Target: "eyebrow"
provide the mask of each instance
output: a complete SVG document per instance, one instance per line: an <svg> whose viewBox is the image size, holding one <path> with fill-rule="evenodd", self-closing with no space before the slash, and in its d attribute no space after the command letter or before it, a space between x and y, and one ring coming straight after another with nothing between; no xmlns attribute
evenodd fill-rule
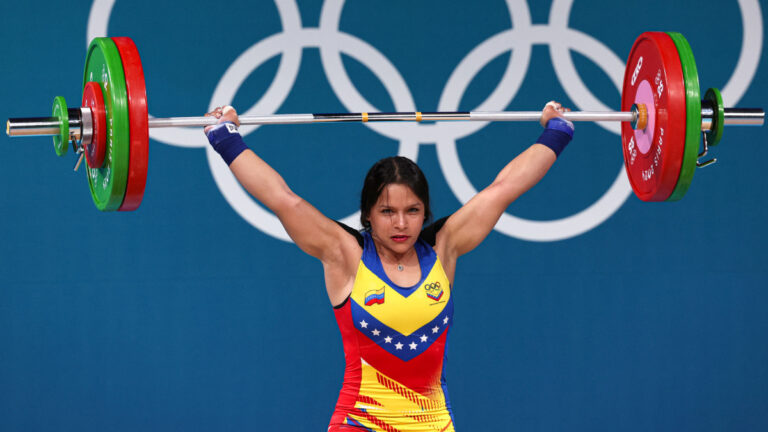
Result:
<svg viewBox="0 0 768 432"><path fill-rule="evenodd" d="M403 207L408 208L419 207L423 207L423 204L420 202L417 202L409 204ZM377 208L390 208L395 207L387 203L382 203L377 206Z"/></svg>

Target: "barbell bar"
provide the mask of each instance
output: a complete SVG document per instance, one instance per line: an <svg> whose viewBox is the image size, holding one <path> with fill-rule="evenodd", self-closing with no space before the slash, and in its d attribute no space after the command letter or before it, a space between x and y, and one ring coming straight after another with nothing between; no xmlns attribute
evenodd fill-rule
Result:
<svg viewBox="0 0 768 432"><path fill-rule="evenodd" d="M724 108L720 91L711 87L701 100L697 72L691 48L680 33L645 32L635 41L627 61L622 92L622 111L573 111L562 114L569 121L621 122L624 160L633 190L640 199L647 201L672 201L680 199L688 190L695 166L706 166L715 160L699 162L711 146L719 143L724 126L763 126L765 114L762 108ZM52 117L9 118L5 129L8 136L53 136L57 155L66 154L68 142L72 142L81 159L86 156L89 184L94 202L99 210L136 210L143 199L148 159L149 128L180 127L202 127L216 124L217 119L209 116L155 118L148 115L143 70L137 49L130 37L95 38L89 46L83 84L83 102L80 108L67 108L63 97L55 97ZM239 116L240 124L251 125L400 121L540 121L541 111L503 111L491 112L469 111L465 112L393 112L247 115ZM701 136L705 150L699 153Z"/></svg>
<svg viewBox="0 0 768 432"><path fill-rule="evenodd" d="M541 111L470 111L466 112L388 112L334 113L256 115L240 115L239 120L241 125L284 125L341 122L360 122L403 121L411 122L434 121L475 121L498 122L538 122L541 117ZM29 136L57 136L60 132L60 120L55 117L41 117L37 118L8 118L6 133L10 137ZM633 129L644 129L638 126L638 111L572 111L561 114L565 119L577 122L628 122L633 124ZM762 126L764 122L765 110L752 108L724 108L724 126ZM148 128L191 127L203 127L217 124L217 119L209 116L191 116L187 117L148 118ZM68 129L77 131L74 137L79 141L82 113L90 108L81 109L69 109ZM701 112L702 124L701 131L710 131L712 127L713 108L703 106Z"/></svg>
<svg viewBox="0 0 768 432"><path fill-rule="evenodd" d="M499 112L399 112L325 113L303 114L247 115L239 116L240 125L275 125L308 124L315 123L405 121L410 122L435 121L539 121L542 111L501 111ZM7 120L7 134L12 137L23 136L57 136L60 132L60 120L55 117L43 117L39 118L12 118ZM191 117L148 118L148 128L187 127L203 127L216 124L217 119L209 116L189 116ZM609 112L584 111L563 113L565 118L572 121L615 121L636 122L638 116L636 112ZM71 110L68 125L70 130L81 128L79 109ZM91 109L84 107L83 111Z"/></svg>

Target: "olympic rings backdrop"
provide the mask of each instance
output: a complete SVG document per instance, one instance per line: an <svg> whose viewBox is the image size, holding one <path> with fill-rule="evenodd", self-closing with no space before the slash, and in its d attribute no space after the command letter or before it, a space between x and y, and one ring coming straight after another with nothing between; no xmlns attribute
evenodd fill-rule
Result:
<svg viewBox="0 0 768 432"><path fill-rule="evenodd" d="M136 213L102 214L92 206L84 171L73 173L74 157L56 158L49 139L1 139L0 182L0 431L325 430L343 378L343 349L323 285L321 265L291 244L274 216L245 194L198 130L151 130L149 175L144 203ZM768 185L763 168L768 158L767 128L726 128L716 165L696 172L690 192L678 203L642 203L632 195L623 173L618 125L578 124L575 139L542 183L510 207L486 242L460 261L455 282L456 320L449 349L447 376L458 431L504 430L571 431L768 430ZM0 118L47 115L56 94L78 103L87 42L95 36L131 36L142 54L151 116L201 115L213 106L230 103L246 114L359 111L538 110L551 98L579 110L618 110L624 63L635 38L645 30L681 31L694 49L702 88L720 87L727 105L766 107L765 0L646 1L639 5L591 0L517 1L290 1L176 2L99 0L92 2L9 2L2 8ZM400 153L419 162L430 182L436 216L448 215L493 179L501 167L538 137L538 124L443 123L242 127L247 143L284 176L293 189L330 217L355 225L359 190L366 170L379 158Z"/></svg>

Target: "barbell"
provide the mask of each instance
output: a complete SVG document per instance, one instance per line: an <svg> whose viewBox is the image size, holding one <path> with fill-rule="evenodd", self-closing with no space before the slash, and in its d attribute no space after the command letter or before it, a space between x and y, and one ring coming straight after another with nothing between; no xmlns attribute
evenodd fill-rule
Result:
<svg viewBox="0 0 768 432"><path fill-rule="evenodd" d="M639 36L633 45L626 64L621 99L621 112L582 111L565 113L564 118L573 121L622 121L621 133L624 162L633 191L643 201L673 201L681 199L689 188L696 167L709 165L716 160L700 161L710 147L719 143L726 125L763 125L765 110L756 108L726 108L718 88L709 88L701 99L697 68L690 45L681 34L672 32L646 32ZM150 128L173 127L203 127L218 122L214 117L189 117L149 118L143 69L136 44L128 37L100 37L90 42L86 57L81 108L68 108L63 97L55 96L51 117L12 118L7 121L7 136L53 136L55 152L63 157L71 142L79 157L76 170L84 156L90 191L96 207L103 211L128 211L137 209L142 201L146 184ZM541 111L474 112L422 112L306 114L284 114L240 117L241 124L252 125L392 121L540 121Z"/></svg>

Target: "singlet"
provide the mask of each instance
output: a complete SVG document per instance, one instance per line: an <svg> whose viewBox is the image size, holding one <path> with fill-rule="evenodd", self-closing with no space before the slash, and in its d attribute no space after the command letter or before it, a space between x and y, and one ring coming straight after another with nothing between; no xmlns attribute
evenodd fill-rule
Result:
<svg viewBox="0 0 768 432"><path fill-rule="evenodd" d="M341 304L333 309L342 336L346 363L344 381L328 431L384 431L391 432L436 431L443 432L454 431L451 407L447 391L444 371L446 360L446 345L453 318L453 306L450 283L432 246L437 232L446 219L442 219L423 231L415 246L423 278L413 287L400 287L393 283L385 273L370 234L366 232L359 233L345 226L362 243L363 251L351 295Z"/></svg>

